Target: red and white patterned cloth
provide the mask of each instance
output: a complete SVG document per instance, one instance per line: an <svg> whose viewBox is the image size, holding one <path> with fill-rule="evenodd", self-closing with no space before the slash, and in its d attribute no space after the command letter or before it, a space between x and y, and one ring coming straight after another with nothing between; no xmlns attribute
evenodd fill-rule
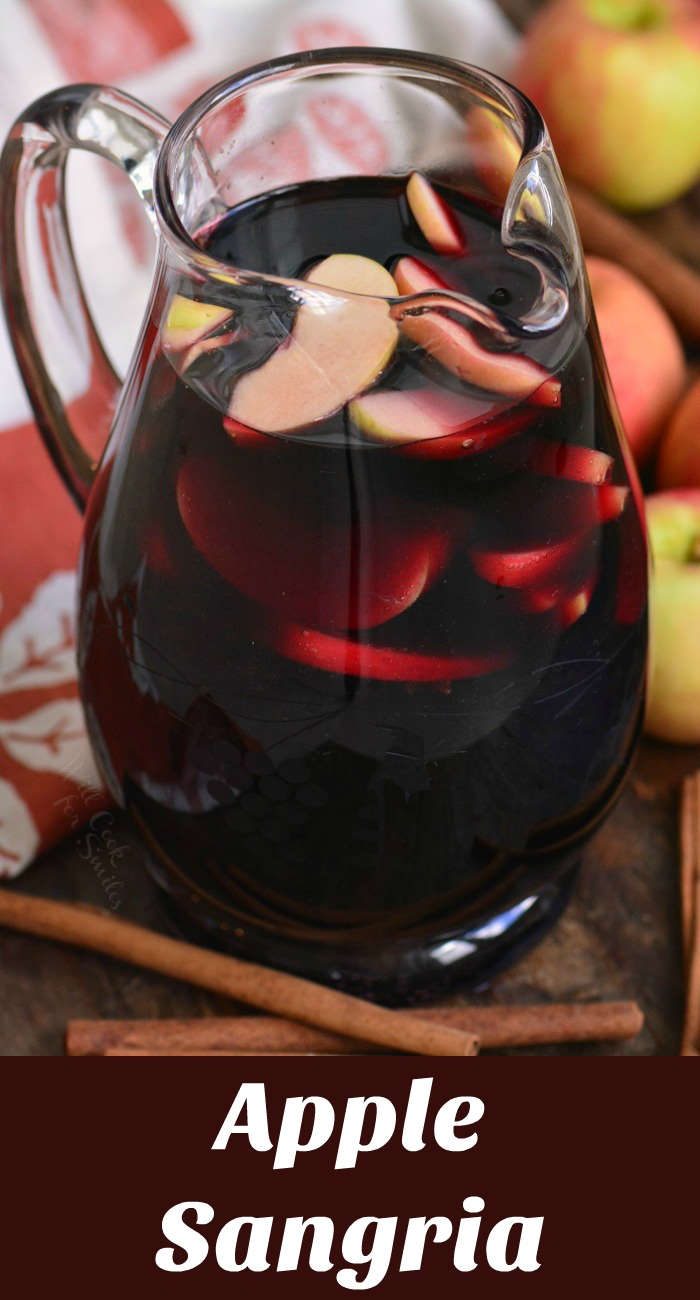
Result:
<svg viewBox="0 0 700 1300"><path fill-rule="evenodd" d="M344 0L0 0L0 132L4 135L16 115L36 96L67 82L88 80L119 85L173 118L207 86L249 64L290 51L337 45L381 45L444 53L506 74L516 48L513 31L491 0L358 0L351 6ZM8 342L0 325L0 877L15 875L45 848L82 822L105 799L85 734L75 678L74 621L75 571L81 520L60 483L36 432ZM70 208L88 295L114 361L123 371L135 340L148 289L153 251L148 228L127 181L81 154L71 162ZM288 125L285 156L303 159L315 142L341 156L352 167L382 166L383 136L369 109L338 94L321 121L309 118Z"/></svg>

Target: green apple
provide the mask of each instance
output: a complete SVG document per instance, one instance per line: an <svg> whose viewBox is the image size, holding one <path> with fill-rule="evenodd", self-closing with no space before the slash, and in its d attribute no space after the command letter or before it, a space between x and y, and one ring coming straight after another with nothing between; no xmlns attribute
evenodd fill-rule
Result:
<svg viewBox="0 0 700 1300"><path fill-rule="evenodd" d="M653 572L650 592L651 648L646 730L660 739L683 743L700 743L700 489L679 489L656 493L646 499L646 513L653 560Z"/></svg>
<svg viewBox="0 0 700 1300"><path fill-rule="evenodd" d="M524 40L513 78L541 109L563 169L617 205L630 209L645 209L668 202L688 188L700 174L700 7L695 0L554 0L538 13Z"/></svg>

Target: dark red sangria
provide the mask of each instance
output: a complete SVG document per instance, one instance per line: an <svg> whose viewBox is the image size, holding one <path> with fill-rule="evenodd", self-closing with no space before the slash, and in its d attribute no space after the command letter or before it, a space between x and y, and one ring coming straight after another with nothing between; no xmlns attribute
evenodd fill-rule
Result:
<svg viewBox="0 0 700 1300"><path fill-rule="evenodd" d="M82 568L81 679L91 734L114 797L129 808L151 848L157 877L199 932L228 949L371 996L397 1001L437 994L458 979L473 979L536 938L562 908L583 846L620 791L642 714L646 636L646 551L638 507L609 400L595 328L563 311L548 331L525 328L543 287L537 261L507 250L501 238L501 206L414 175L360 176L286 186L213 215L197 242L220 266L204 285L171 272L161 280L139 357L139 383L127 387L114 438L90 498Z"/></svg>

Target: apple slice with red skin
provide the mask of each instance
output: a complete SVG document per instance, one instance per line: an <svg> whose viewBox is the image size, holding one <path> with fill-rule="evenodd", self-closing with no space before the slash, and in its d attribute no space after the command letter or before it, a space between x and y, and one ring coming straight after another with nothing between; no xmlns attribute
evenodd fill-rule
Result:
<svg viewBox="0 0 700 1300"><path fill-rule="evenodd" d="M507 547L474 547L471 551L471 558L476 573L486 581L496 586L518 589L543 585L573 559L581 539L577 534L559 541L538 546L522 547L511 549Z"/></svg>
<svg viewBox="0 0 700 1300"><path fill-rule="evenodd" d="M577 590L571 592L563 597L558 601L550 601L550 593L545 590L529 592L523 592L523 596L531 596L532 600L526 607L526 612L552 614L556 624L562 632L574 624L588 609L597 584L597 577L592 577ZM541 604L538 604L537 597L541 597Z"/></svg>
<svg viewBox="0 0 700 1300"><path fill-rule="evenodd" d="M434 655L383 646L374 646L347 638L339 637L293 623L279 625L274 638L274 648L280 654L299 663L331 673L390 682L441 682L480 676L506 668L514 656L506 650L472 655Z"/></svg>
<svg viewBox="0 0 700 1300"><path fill-rule="evenodd" d="M531 414L520 408L496 416L480 425L439 438L404 445L400 449L401 455L412 459L431 460L452 460L463 459L491 451L525 433L536 418L535 412Z"/></svg>
<svg viewBox="0 0 700 1300"><path fill-rule="evenodd" d="M421 173L412 172L406 187L406 198L412 215L425 239L437 252L448 255L459 255L465 253L466 241L457 221L446 202L440 197L431 184Z"/></svg>
<svg viewBox="0 0 700 1300"><path fill-rule="evenodd" d="M611 475L613 466L613 458L605 453L579 445L552 441L540 437L533 442L526 464L527 468L538 474L585 484L596 485L607 483Z"/></svg>
<svg viewBox="0 0 700 1300"><path fill-rule="evenodd" d="M279 449L286 445L285 440L272 435L263 433L229 417L223 417L223 424L224 430L235 442L237 446L256 450Z"/></svg>
<svg viewBox="0 0 700 1300"><path fill-rule="evenodd" d="M318 287L299 306L289 337L257 368L247 372L236 382L227 414L234 420L262 432L279 433L315 424L333 414L374 382L391 359L399 333L382 295L391 296L392 277L381 265L368 258L343 254L330 257L317 265L307 279ZM346 292L323 294L323 287Z"/></svg>
<svg viewBox="0 0 700 1300"><path fill-rule="evenodd" d="M405 314L400 321L400 330L464 382L518 401L528 400L545 406L559 406L561 399L561 384L542 367L531 359L520 354L490 352L481 346L467 328L433 309L418 315ZM401 257L394 267L393 274L399 293L404 296L431 291L444 292L444 283L426 266L416 258Z"/></svg>
<svg viewBox="0 0 700 1300"><path fill-rule="evenodd" d="M605 484L597 486L574 483L552 484L551 490L535 494L519 485L510 495L504 493L499 519L486 540L473 546L469 552L477 575L494 585L517 589L545 587L563 578L589 536L594 539L597 527L620 518L630 489Z"/></svg>
<svg viewBox="0 0 700 1300"><path fill-rule="evenodd" d="M396 445L404 454L419 458L461 458L486 450L524 431L535 418L534 412L495 407L494 403L433 388L422 390L376 390L356 399L348 405L348 414L355 426L375 441Z"/></svg>
<svg viewBox="0 0 700 1300"><path fill-rule="evenodd" d="M567 626L578 617L575 611L581 607L581 613L587 607L597 584L599 572L599 550L597 533L591 530L578 539L578 545L571 558L562 568L552 574L550 580L542 585L530 586L518 591L518 603L523 612L530 614L542 614L554 611L561 625ZM585 594L585 607L582 601Z"/></svg>
<svg viewBox="0 0 700 1300"><path fill-rule="evenodd" d="M592 577L576 591L567 596L558 608L560 623L563 631L571 626L581 618L588 611L597 583L596 577Z"/></svg>
<svg viewBox="0 0 700 1300"><path fill-rule="evenodd" d="M212 337L208 336L200 339L189 347L178 367L179 373L183 374L199 357L208 353L230 345L239 337L239 331L236 329L224 334Z"/></svg>
<svg viewBox="0 0 700 1300"><path fill-rule="evenodd" d="M387 501L361 521L358 530L327 521L327 505L320 494L304 499L303 475L289 479L287 470L271 492L269 476L259 477L256 467L240 465L223 466L220 458L200 456L187 460L178 474L177 497L181 517L193 543L214 570L241 593L288 618L331 628L365 628L380 625L406 610L433 583L448 562L451 545L446 529L430 519L408 521Z"/></svg>
<svg viewBox="0 0 700 1300"><path fill-rule="evenodd" d="M213 304L193 300L176 293L171 300L162 334L162 344L165 351L180 352L187 350L214 331L218 327L230 319L233 314L232 310Z"/></svg>

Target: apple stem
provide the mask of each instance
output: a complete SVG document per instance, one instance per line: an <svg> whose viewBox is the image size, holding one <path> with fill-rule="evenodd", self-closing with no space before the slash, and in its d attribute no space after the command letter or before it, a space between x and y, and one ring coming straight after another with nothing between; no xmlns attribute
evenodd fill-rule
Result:
<svg viewBox="0 0 700 1300"><path fill-rule="evenodd" d="M691 562L700 562L700 534L694 538L694 539L690 549L689 558Z"/></svg>

